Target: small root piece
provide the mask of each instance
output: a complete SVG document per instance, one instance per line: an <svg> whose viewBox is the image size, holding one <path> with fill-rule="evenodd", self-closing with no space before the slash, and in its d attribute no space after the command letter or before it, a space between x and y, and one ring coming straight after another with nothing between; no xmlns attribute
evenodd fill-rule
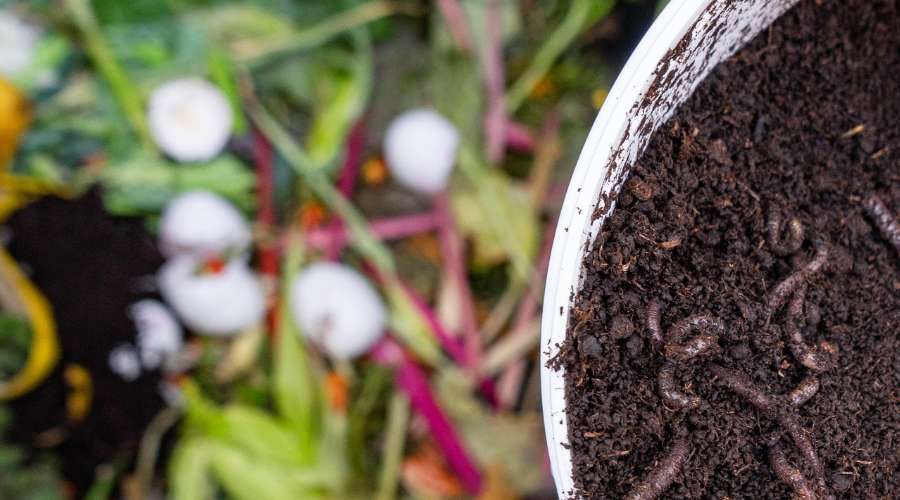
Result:
<svg viewBox="0 0 900 500"><path fill-rule="evenodd" d="M863 206L866 212L883 235L894 247L898 254L900 254L900 224L897 219L890 211L884 202L876 194L872 194L863 201Z"/></svg>
<svg viewBox="0 0 900 500"><path fill-rule="evenodd" d="M780 444L776 443L770 447L769 454L770 464L778 478L784 483L789 486L794 493L795 500L815 500L817 497L815 493L800 471L789 463Z"/></svg>
<svg viewBox="0 0 900 500"><path fill-rule="evenodd" d="M820 383L818 378L814 376L807 376L792 390L787 395L787 399L790 404L796 407L802 406L817 393L820 387Z"/></svg>
<svg viewBox="0 0 900 500"><path fill-rule="evenodd" d="M658 389L660 397L670 406L683 410L691 410L700 406L701 402L700 397L687 395L676 388L674 377L676 365L671 361L666 361L658 374Z"/></svg>
<svg viewBox="0 0 900 500"><path fill-rule="evenodd" d="M687 434L676 437L669 451L635 488L625 497L629 500L652 500L666 491L684 466L689 452L689 440Z"/></svg>
<svg viewBox="0 0 900 500"><path fill-rule="evenodd" d="M755 385L746 375L738 371L726 368L717 364L711 364L709 368L713 375L719 379L719 383L745 399L752 405L761 411L768 412L772 411L775 407L775 402L774 398Z"/></svg>
<svg viewBox="0 0 900 500"><path fill-rule="evenodd" d="M804 229L800 220L795 217L790 219L787 228L787 236L782 239L782 218L776 213L772 213L767 224L767 241L772 252L780 256L788 256L798 251L802 245L804 238Z"/></svg>
<svg viewBox="0 0 900 500"><path fill-rule="evenodd" d="M660 306L659 302L655 297L648 304L647 309L646 328L650 331L653 342L657 344L662 344L663 340L663 336L660 324Z"/></svg>
<svg viewBox="0 0 900 500"><path fill-rule="evenodd" d="M819 491L823 496L827 497L827 488L824 477L824 468L819 459L815 446L806 430L802 428L796 414L792 412L786 412L779 416L779 422L791 438L806 463L815 474L815 482Z"/></svg>

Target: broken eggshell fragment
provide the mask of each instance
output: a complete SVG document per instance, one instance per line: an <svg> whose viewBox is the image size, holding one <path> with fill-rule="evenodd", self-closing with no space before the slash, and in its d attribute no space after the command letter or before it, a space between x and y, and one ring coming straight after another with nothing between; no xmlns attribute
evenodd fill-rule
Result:
<svg viewBox="0 0 900 500"><path fill-rule="evenodd" d="M130 306L129 311L138 331L137 338L137 343L142 364L146 369L153 370L161 367L166 368L183 347L183 333L181 328L171 311L159 301L151 299L143 299Z"/></svg>
<svg viewBox="0 0 900 500"><path fill-rule="evenodd" d="M382 337L387 322L387 313L384 304L375 289L365 277L349 266L327 262L311 264L299 274L291 285L290 310L303 334L314 342L332 357L340 359L348 359L364 354Z"/></svg>
<svg viewBox="0 0 900 500"><path fill-rule="evenodd" d="M424 194L433 194L444 190L455 162L460 141L460 134L454 125L440 114L430 109L422 108L408 111L395 118L389 126L385 134L383 147L386 160L391 173L397 181L409 188Z"/></svg>
<svg viewBox="0 0 900 500"><path fill-rule="evenodd" d="M188 255L179 255L166 262L158 273L157 279L162 296L175 311L188 328L195 332L212 336L230 336L259 322L264 314L265 300L261 284L244 259L234 259L220 266L207 266L204 261Z"/></svg>
<svg viewBox="0 0 900 500"><path fill-rule="evenodd" d="M147 116L151 134L158 147L169 156L180 162L201 162L211 160L223 150L231 134L233 123L232 111L228 99L220 89L202 78L189 77L169 81L156 88L150 97Z"/></svg>
<svg viewBox="0 0 900 500"><path fill-rule="evenodd" d="M167 255L192 254L201 257L226 253L239 254L249 246L252 239L250 227L241 213L228 201L212 192L195 190L182 193L171 200L164 209L161 217L159 229L159 245L162 252Z"/></svg>

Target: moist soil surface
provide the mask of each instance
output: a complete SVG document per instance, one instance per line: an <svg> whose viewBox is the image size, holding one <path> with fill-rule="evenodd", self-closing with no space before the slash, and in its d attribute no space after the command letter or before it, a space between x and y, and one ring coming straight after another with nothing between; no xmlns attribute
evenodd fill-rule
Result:
<svg viewBox="0 0 900 500"><path fill-rule="evenodd" d="M13 437L36 449L49 448L55 451L65 477L71 484L76 497L80 498L94 480L97 465L128 458L136 450L145 427L163 406L158 392L159 374L146 372L133 382L127 382L109 369L108 354L118 344L135 342L136 329L128 313L129 305L142 298L152 297L153 276L162 261L154 241L140 220L113 217L105 213L98 193L91 192L76 201L46 198L31 204L16 213L7 223L10 251L51 304L63 355L53 374L33 392L13 401L14 420ZM65 368L77 364L90 372L93 395L89 413L82 421L73 422L67 417L66 404L73 392L64 375Z"/></svg>
<svg viewBox="0 0 900 500"><path fill-rule="evenodd" d="M900 213L900 13L897 0L803 0L734 56L717 67L671 120L656 132L617 199L617 206L583 263L583 287L576 295L567 339L555 364L565 368L569 436L577 494L590 498L621 498L657 469L678 440L687 438L686 460L660 498L789 498L796 490L777 476L769 459L779 449L820 498L895 498L900 490L900 279L900 255L863 208L866 200L875 193L894 215ZM647 325L648 306L655 298L664 337L676 321L699 314L725 324L721 331L701 325L681 340L703 335L716 341L702 355L682 361L662 347L671 337L655 342ZM696 409L682 409L659 396L659 371L672 358L675 389L701 401ZM727 386L722 369L740 372L775 402L766 410ZM786 413L796 415L822 466L817 468L783 424ZM819 389L807 402L792 407L784 396L807 377L818 379ZM799 328L805 345L822 360L819 373L803 365L791 335ZM807 286L805 305L798 300L800 287L772 305L774 289L791 275ZM784 222L774 239L768 237L768 224L798 218L803 233L799 249L790 245L793 226Z"/></svg>

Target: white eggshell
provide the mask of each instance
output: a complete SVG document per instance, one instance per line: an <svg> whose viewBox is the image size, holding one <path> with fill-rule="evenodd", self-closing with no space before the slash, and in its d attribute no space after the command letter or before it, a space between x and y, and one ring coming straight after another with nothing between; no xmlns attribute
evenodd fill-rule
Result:
<svg viewBox="0 0 900 500"><path fill-rule="evenodd" d="M137 349L130 344L121 344L112 349L108 356L108 364L111 371L119 376L127 382L131 382L135 380L140 376L142 371L140 358Z"/></svg>
<svg viewBox="0 0 900 500"><path fill-rule="evenodd" d="M199 162L211 160L223 150L231 134L233 122L232 110L226 97L220 89L202 78L182 78L165 83L155 89L149 100L147 117L151 135L160 149L175 160L182 162Z"/></svg>
<svg viewBox="0 0 900 500"><path fill-rule="evenodd" d="M0 75L10 78L17 76L30 66L34 58L40 38L40 32L36 27L28 23L9 10L0 10Z"/></svg>
<svg viewBox="0 0 900 500"><path fill-rule="evenodd" d="M408 111L395 118L389 126L385 134L383 148L387 164L393 177L402 184L416 191L426 194L433 194L445 189L456 159L460 136L454 125L435 111L423 108Z"/></svg>
<svg viewBox="0 0 900 500"><path fill-rule="evenodd" d="M227 250L239 253L249 246L252 239L250 226L239 211L228 201L212 192L195 190L183 193L170 200L162 212L159 229L160 249L167 255L185 254L206 255L218 255Z"/></svg>
<svg viewBox="0 0 900 500"><path fill-rule="evenodd" d="M181 255L172 258L163 265L158 274L158 284L163 297L181 319L192 331L212 336L229 336L237 333L241 330L256 324L261 320L265 310L265 299L263 290L257 278L243 259L235 259L226 264L220 273L198 274L197 270L202 266L200 261L190 256Z"/></svg>
<svg viewBox="0 0 900 500"><path fill-rule="evenodd" d="M174 316L166 306L157 300L145 299L130 305L130 314L138 330L137 343L142 363L145 368L152 370L164 365L177 354L181 351L183 344L183 331Z"/></svg>
<svg viewBox="0 0 900 500"><path fill-rule="evenodd" d="M335 263L321 262L310 265L299 274L291 285L290 310L303 334L319 346L331 356L338 359L349 359L366 353L383 335L387 319L387 311L379 295L367 279L351 267Z"/></svg>

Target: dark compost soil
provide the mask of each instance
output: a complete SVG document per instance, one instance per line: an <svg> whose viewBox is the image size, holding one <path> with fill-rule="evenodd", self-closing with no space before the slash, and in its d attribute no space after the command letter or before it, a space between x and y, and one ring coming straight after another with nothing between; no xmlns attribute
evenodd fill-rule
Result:
<svg viewBox="0 0 900 500"><path fill-rule="evenodd" d="M78 492L83 493L93 480L96 466L122 457L136 448L145 427L163 405L158 393L158 375L149 372L129 384L108 368L108 354L117 344L134 341L136 330L127 312L128 306L141 298L150 296L151 277L162 262L154 241L138 219L113 218L104 212L98 193L92 192L77 200L69 201L47 197L20 210L6 224L11 236L9 249L52 305L62 350L62 358L56 370L47 381L34 391L14 402L14 436L33 446L45 446L63 440L56 446L64 474ZM93 400L89 415L79 423L67 422L66 399L71 390L62 374L65 367L72 364L82 365L92 376Z"/></svg>
<svg viewBox="0 0 900 500"><path fill-rule="evenodd" d="M900 255L863 208L869 196L876 193L895 216L900 212L900 13L897 0L804 0L732 58L719 65L652 140L618 198L618 205L583 263L584 281L570 317L570 331L557 362L567 370L567 413L576 487L588 498L621 498L662 465L677 442L686 442L683 465L661 497L668 498L786 498L805 487L824 498L896 498L900 491ZM667 363L673 391L700 401L698 409L678 408L677 394L662 400L658 374ZM654 342L646 318L653 299L659 302L663 340ZM786 395L803 381L821 385L808 401L791 404ZM671 325L698 313L708 316L678 338ZM798 468L804 479L789 486L773 469ZM754 394L734 372L747 376L759 390ZM703 354L693 357L685 349L692 342ZM777 230L774 238L767 237L770 223ZM790 235L802 226L802 239ZM797 217L800 227L786 222Z"/></svg>

